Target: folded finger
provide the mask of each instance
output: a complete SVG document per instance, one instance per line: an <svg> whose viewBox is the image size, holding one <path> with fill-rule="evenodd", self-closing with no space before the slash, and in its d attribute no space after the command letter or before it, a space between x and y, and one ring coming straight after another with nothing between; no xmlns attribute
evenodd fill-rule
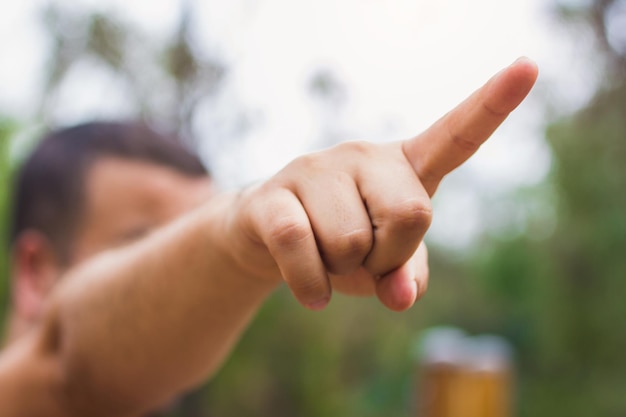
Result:
<svg viewBox="0 0 626 417"><path fill-rule="evenodd" d="M314 310L319 310L325 307L331 297L331 289L326 271L318 250L314 234L306 212L297 197L287 189L278 189L255 209L257 229L259 235L277 264L283 278L292 291L295 297L305 306Z"/></svg>

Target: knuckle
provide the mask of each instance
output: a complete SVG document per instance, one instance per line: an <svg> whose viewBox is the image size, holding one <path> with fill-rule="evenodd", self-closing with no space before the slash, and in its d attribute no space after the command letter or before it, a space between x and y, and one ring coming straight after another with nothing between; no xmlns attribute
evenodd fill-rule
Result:
<svg viewBox="0 0 626 417"><path fill-rule="evenodd" d="M324 168L321 166L322 162L318 153L310 153L298 157L288 164L287 168L292 168L299 171L304 170L309 171L314 170L318 170Z"/></svg>
<svg viewBox="0 0 626 417"><path fill-rule="evenodd" d="M327 293L327 289L322 280L317 279L312 277L306 277L299 279L295 279L289 282L288 284L293 293L300 299L306 300L313 299L315 300L326 295Z"/></svg>
<svg viewBox="0 0 626 417"><path fill-rule="evenodd" d="M342 234L333 239L331 244L327 244L326 255L337 262L342 263L353 260L363 260L370 251L373 244L373 236L370 229L359 229Z"/></svg>
<svg viewBox="0 0 626 417"><path fill-rule="evenodd" d="M335 241L333 250L340 256L345 257L364 257L370 251L373 241L373 237L371 231L368 229L360 229L346 233L338 237Z"/></svg>
<svg viewBox="0 0 626 417"><path fill-rule="evenodd" d="M298 245L298 244L312 236L312 231L307 223L292 217L285 217L274 222L270 229L269 236L270 242L274 245L281 248L290 248Z"/></svg>
<svg viewBox="0 0 626 417"><path fill-rule="evenodd" d="M462 150L468 152L475 152L480 147L480 143L473 139L467 136L456 131L448 123L445 128L448 130L448 134L452 143Z"/></svg>
<svg viewBox="0 0 626 417"><path fill-rule="evenodd" d="M501 111L496 109L488 102L483 101L481 105L484 111L491 116L495 118L499 118L504 117L509 113L505 111Z"/></svg>
<svg viewBox="0 0 626 417"><path fill-rule="evenodd" d="M455 135L451 135L452 142L459 148L465 151L472 152L476 152L481 145L476 141L462 135L458 134L453 134Z"/></svg>
<svg viewBox="0 0 626 417"><path fill-rule="evenodd" d="M337 172L333 172L333 176L334 184L337 187L350 187L354 186L354 181L355 181L353 176L343 171L335 171Z"/></svg>
<svg viewBox="0 0 626 417"><path fill-rule="evenodd" d="M390 209L389 217L394 224L400 229L420 230L428 228L432 221L432 205L428 199L421 199L415 198L406 200Z"/></svg>
<svg viewBox="0 0 626 417"><path fill-rule="evenodd" d="M339 149L343 149L351 153L354 153L360 155L366 155L371 153L374 146L373 144L365 141L348 141L350 142L345 142L337 146Z"/></svg>

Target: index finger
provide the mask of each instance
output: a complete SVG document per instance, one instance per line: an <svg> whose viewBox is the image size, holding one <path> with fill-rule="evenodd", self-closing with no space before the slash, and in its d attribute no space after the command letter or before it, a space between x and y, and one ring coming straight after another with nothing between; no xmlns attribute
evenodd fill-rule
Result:
<svg viewBox="0 0 626 417"><path fill-rule="evenodd" d="M488 139L495 130L529 93L537 78L538 72L536 64L527 58L521 58L493 77L481 88L424 132L416 137L401 143L404 153L428 192L432 196L442 178L460 165L476 152L480 145Z"/></svg>

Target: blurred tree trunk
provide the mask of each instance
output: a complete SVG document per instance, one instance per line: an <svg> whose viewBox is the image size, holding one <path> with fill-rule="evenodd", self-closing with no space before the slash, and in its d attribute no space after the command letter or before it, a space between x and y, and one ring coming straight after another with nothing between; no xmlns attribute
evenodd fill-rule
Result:
<svg viewBox="0 0 626 417"><path fill-rule="evenodd" d="M626 77L626 0L592 0L584 3L579 2L561 1L556 8L560 16L568 23L581 23L592 29L598 49L607 61L607 75L612 83L620 80Z"/></svg>
<svg viewBox="0 0 626 417"><path fill-rule="evenodd" d="M48 64L49 70L45 83L38 118L48 124L54 124L54 114L57 94L75 66L87 59L95 60L105 70L124 79L125 88L124 92L132 106L137 117L175 131L179 137L190 141L194 145L194 118L201 104L214 98L227 70L221 61L209 54L201 54L197 44L193 42L194 16L193 2L179 0L181 10L177 29L171 38L160 44L156 44L145 37L140 30L116 15L64 7L59 3L50 3L43 11L44 28L52 42Z"/></svg>

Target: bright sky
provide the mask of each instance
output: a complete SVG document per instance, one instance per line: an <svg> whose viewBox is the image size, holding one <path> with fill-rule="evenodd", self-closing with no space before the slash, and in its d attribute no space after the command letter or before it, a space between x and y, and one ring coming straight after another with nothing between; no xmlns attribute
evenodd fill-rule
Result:
<svg viewBox="0 0 626 417"><path fill-rule="evenodd" d="M480 194L502 193L543 180L550 166L549 152L542 139L545 95L557 95L573 108L584 102L593 88L581 57L547 15L548 0L264 0L197 0L198 45L221 52L231 71L228 79L230 100L261 116L244 142L209 157L220 180L228 186L244 184L269 175L316 143L328 118L311 99L306 87L313 72L327 67L346 85L346 104L331 118L333 125L351 139L382 141L406 138L420 132L487 80L491 75L523 54L537 60L541 71L539 88L467 166L448 179L436 201L435 238L449 244L466 244L485 226L480 214ZM0 66L0 111L24 118L31 114L45 61L46 39L40 34L36 12L42 0L6 1L0 19L0 54L6 64ZM98 115L124 115L124 94L114 80L96 76L87 67L83 84L69 87L58 112L62 122L72 123ZM113 9L142 26L146 32L158 38L172 32L178 15L178 2L147 0L64 0L69 4L85 3L105 10Z"/></svg>

